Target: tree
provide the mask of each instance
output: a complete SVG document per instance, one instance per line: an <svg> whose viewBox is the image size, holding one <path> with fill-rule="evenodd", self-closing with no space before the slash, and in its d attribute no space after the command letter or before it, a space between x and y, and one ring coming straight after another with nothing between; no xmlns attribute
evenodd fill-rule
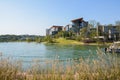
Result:
<svg viewBox="0 0 120 80"><path fill-rule="evenodd" d="M99 29L97 31L99 32L95 33L99 35L97 36L104 36L103 27L102 25L99 25L97 29Z"/></svg>
<svg viewBox="0 0 120 80"><path fill-rule="evenodd" d="M89 21L89 25L92 29L93 28L97 27L97 22L95 20L91 20Z"/></svg>
<svg viewBox="0 0 120 80"><path fill-rule="evenodd" d="M57 32L59 33L54 36L57 38L62 37L67 38L65 37L70 37L74 34L70 31L69 32L65 31L59 31L61 32Z"/></svg>
<svg viewBox="0 0 120 80"><path fill-rule="evenodd" d="M120 26L120 21L117 21L115 22L116 26Z"/></svg>
<svg viewBox="0 0 120 80"><path fill-rule="evenodd" d="M116 21L115 23L117 27L117 31L118 29L120 32L120 21Z"/></svg>
<svg viewBox="0 0 120 80"><path fill-rule="evenodd" d="M54 43L53 38L52 37L48 35L48 36L45 37L45 41L47 41L49 43Z"/></svg>
<svg viewBox="0 0 120 80"><path fill-rule="evenodd" d="M39 42L38 43L42 42L42 38L38 37L36 37L35 40L35 42Z"/></svg>
<svg viewBox="0 0 120 80"><path fill-rule="evenodd" d="M71 31L69 31L69 37L73 37L74 35L75 34Z"/></svg>
<svg viewBox="0 0 120 80"><path fill-rule="evenodd" d="M91 30L89 36L92 40L93 39L97 36L97 31L95 30Z"/></svg>
<svg viewBox="0 0 120 80"><path fill-rule="evenodd" d="M87 28L88 27L85 27L81 29L80 32L80 37L84 39L87 37L87 31L88 33Z"/></svg>
<svg viewBox="0 0 120 80"><path fill-rule="evenodd" d="M27 42L31 42L32 40L32 38L31 40L28 36L26 39Z"/></svg>
<svg viewBox="0 0 120 80"><path fill-rule="evenodd" d="M119 38L120 41L120 21L116 21L115 24L116 22L117 29L119 32L119 36L118 34Z"/></svg>

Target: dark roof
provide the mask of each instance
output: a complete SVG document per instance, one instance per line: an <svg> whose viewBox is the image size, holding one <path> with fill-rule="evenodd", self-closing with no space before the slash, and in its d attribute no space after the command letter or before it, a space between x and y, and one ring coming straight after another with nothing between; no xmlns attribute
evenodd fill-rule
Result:
<svg viewBox="0 0 120 80"><path fill-rule="evenodd" d="M54 25L49 29L54 28L62 28L64 26L58 26Z"/></svg>
<svg viewBox="0 0 120 80"><path fill-rule="evenodd" d="M51 27L62 27L64 26L60 26L54 25Z"/></svg>
<svg viewBox="0 0 120 80"><path fill-rule="evenodd" d="M54 25L50 28L57 27L55 28L60 28L61 27L62 28L64 26L58 26Z"/></svg>
<svg viewBox="0 0 120 80"><path fill-rule="evenodd" d="M81 22L84 21L83 18L79 18L77 19L71 20L72 22L81 21Z"/></svg>

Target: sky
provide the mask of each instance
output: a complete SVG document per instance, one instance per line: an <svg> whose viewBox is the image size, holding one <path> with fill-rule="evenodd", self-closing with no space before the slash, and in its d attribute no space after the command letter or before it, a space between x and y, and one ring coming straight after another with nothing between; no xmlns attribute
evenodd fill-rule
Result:
<svg viewBox="0 0 120 80"><path fill-rule="evenodd" d="M95 20L98 22L99 22L104 25L105 24L114 24L116 20L117 21L120 20L120 0L0 0L0 35L9 34L14 34L19 35L23 34L36 35L45 35L46 33L46 29L51 27L53 25L57 25L64 26L68 24L71 24L71 20L78 18L83 17L85 21Z"/></svg>

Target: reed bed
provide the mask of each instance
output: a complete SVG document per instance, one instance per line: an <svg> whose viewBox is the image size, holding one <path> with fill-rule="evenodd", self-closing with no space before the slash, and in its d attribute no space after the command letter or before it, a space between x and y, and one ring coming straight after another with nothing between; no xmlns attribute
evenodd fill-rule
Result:
<svg viewBox="0 0 120 80"><path fill-rule="evenodd" d="M23 71L21 67L22 67L22 63L19 61L14 62L8 58L7 59L3 59L1 55L0 60L0 80L120 80L120 59L119 55L113 54L106 54L99 49L95 52L97 52L97 56L96 57L92 59L88 58L80 58L76 60L70 60L66 61L70 64L66 65L63 63L58 59L54 61L46 61L46 64L49 66L45 66L46 68L43 67L43 65L41 65L39 61L35 61L33 66L32 64L30 68L25 71Z"/></svg>

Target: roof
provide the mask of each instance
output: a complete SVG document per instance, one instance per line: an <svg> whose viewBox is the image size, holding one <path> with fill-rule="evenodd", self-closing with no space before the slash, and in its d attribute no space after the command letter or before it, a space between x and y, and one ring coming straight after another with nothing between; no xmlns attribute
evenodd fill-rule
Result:
<svg viewBox="0 0 120 80"><path fill-rule="evenodd" d="M51 27L62 27L64 26L60 26L54 25Z"/></svg>
<svg viewBox="0 0 120 80"><path fill-rule="evenodd" d="M64 26L58 26L54 25L49 29L54 28L62 28Z"/></svg>
<svg viewBox="0 0 120 80"><path fill-rule="evenodd" d="M72 22L81 21L81 22L84 21L83 18L79 18L77 19L71 20Z"/></svg>

